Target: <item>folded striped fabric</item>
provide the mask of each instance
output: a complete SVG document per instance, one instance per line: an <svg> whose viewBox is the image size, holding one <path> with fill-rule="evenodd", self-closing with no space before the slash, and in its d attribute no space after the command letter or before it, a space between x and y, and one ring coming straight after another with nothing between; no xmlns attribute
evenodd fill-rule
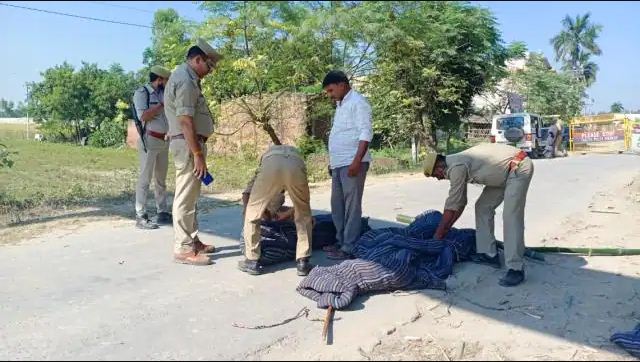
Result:
<svg viewBox="0 0 640 362"><path fill-rule="evenodd" d="M336 309L346 308L358 295L376 291L390 291L416 289L446 289L446 278L453 273L453 265L457 262L468 260L475 251L475 231L471 229L452 229L447 235L447 240L434 240L433 236L442 216L438 211L431 210L418 216L413 223L405 228L394 228L374 229L364 234L355 245L354 254L358 259L345 261L339 264L328 267L317 267L299 284L297 291L302 295L315 301L320 309L331 306Z"/></svg>
<svg viewBox="0 0 640 362"><path fill-rule="evenodd" d="M614 343L623 349L636 358L640 358L640 324L638 324L635 329L629 332L622 332L613 334L609 341Z"/></svg>
<svg viewBox="0 0 640 362"><path fill-rule="evenodd" d="M271 221L261 223L261 250L260 263L263 265L271 265L287 261L294 261L296 253L297 237L296 227L294 221ZM332 245L336 243L336 229L333 223L331 214L320 214L314 216L314 225L312 233L312 249L316 250L328 245ZM370 230L368 218L364 217L361 219L362 225L362 234ZM242 232L239 240L241 252L244 254L245 243Z"/></svg>

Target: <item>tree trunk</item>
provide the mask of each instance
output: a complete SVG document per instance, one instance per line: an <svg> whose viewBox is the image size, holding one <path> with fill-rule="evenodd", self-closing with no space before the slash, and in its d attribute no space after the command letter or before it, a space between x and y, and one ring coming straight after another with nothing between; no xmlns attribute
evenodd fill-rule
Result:
<svg viewBox="0 0 640 362"><path fill-rule="evenodd" d="M75 121L74 122L76 136L76 140L77 144L80 144L80 130L79 123L77 120Z"/></svg>
<svg viewBox="0 0 640 362"><path fill-rule="evenodd" d="M435 126L433 121L428 117L424 111L419 111L416 115L417 122L420 125L421 133L420 137L424 142L426 149L433 152L437 151L437 140L435 132Z"/></svg>
<svg viewBox="0 0 640 362"><path fill-rule="evenodd" d="M246 12L247 4L248 1L245 0L243 3L243 11L244 9L243 16L243 28L245 48L245 54L247 57L250 56L249 42L248 37L248 31L247 16Z"/></svg>
<svg viewBox="0 0 640 362"><path fill-rule="evenodd" d="M275 131L271 125L267 122L266 122L262 124L262 127L267 133L270 137L272 141L275 145L280 145L282 144L275 132Z"/></svg>
<svg viewBox="0 0 640 362"><path fill-rule="evenodd" d="M412 138L411 146L412 162L415 166L417 164L418 160L418 148L419 150L418 141L418 136L416 135L415 134Z"/></svg>
<svg viewBox="0 0 640 362"><path fill-rule="evenodd" d="M448 154L450 153L451 143L451 136L452 138L451 132L447 132L446 141L446 153Z"/></svg>

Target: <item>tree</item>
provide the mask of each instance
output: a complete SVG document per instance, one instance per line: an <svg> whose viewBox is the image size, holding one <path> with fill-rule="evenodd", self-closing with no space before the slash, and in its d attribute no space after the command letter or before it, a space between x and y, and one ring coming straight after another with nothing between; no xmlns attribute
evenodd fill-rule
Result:
<svg viewBox="0 0 640 362"><path fill-rule="evenodd" d="M194 25L181 18L175 9L162 9L156 11L154 15L151 47L146 48L143 54L143 64L145 64L146 68L144 73L148 73L148 69L154 65L160 65L171 69L185 61L186 53L190 45L189 34L193 31Z"/></svg>
<svg viewBox="0 0 640 362"><path fill-rule="evenodd" d="M625 111L623 106L620 102L616 102L611 105L610 110L611 113L622 113Z"/></svg>
<svg viewBox="0 0 640 362"><path fill-rule="evenodd" d="M513 54L522 52L522 43L508 49L503 45L494 19L489 11L463 2L433 2L403 1L389 2L333 1L329 2L207 1L200 4L201 9L208 13L208 19L199 27L191 28L168 10L156 14L154 23L159 30L154 32L153 45L145 54L145 59L166 62L183 55L170 51L191 42L184 39L197 36L212 42L225 55L214 75L203 80L202 87L213 110L218 111L222 102L232 101L249 120L265 131L274 143L280 142L271 123L278 97L289 91L306 93L312 104L308 109L312 112L321 111L321 117L328 117L320 84L323 77L330 69L342 69L350 76L355 87L371 99L375 117L374 128L384 135L384 142L391 144L420 133L422 141L435 144L435 129L442 129L451 134L459 128L461 118L469 113L472 96L495 85L498 79L505 76L504 61Z"/></svg>
<svg viewBox="0 0 640 362"><path fill-rule="evenodd" d="M118 100L116 104L117 112L116 116L112 119L108 119L102 122L97 130L90 135L89 144L96 147L108 147L119 146L123 144L126 138L127 124L129 109L129 105L122 101Z"/></svg>
<svg viewBox="0 0 640 362"><path fill-rule="evenodd" d="M377 39L375 46L378 57L374 74L369 78L371 97L374 101L374 114L411 114L410 119L403 122L407 128L401 130L406 134L417 133L427 148L435 149L437 142L435 129L445 130L449 135L459 129L461 118L470 113L472 97L496 83L504 73L504 62L511 55L503 45L495 20L488 10L458 2L410 2L378 2L378 13L387 16L386 22L381 22L385 29ZM384 128L393 128L394 124L378 118L377 122L388 122Z"/></svg>
<svg viewBox="0 0 640 362"><path fill-rule="evenodd" d="M26 107L21 101L16 104L12 101L6 100L4 98L0 98L0 117L7 117L11 118L24 117L26 114Z"/></svg>
<svg viewBox="0 0 640 362"><path fill-rule="evenodd" d="M590 59L592 55L599 55L603 54L596 41L602 29L601 25L591 23L590 19L591 13L583 15L577 15L574 20L568 15L562 20L563 30L550 41L553 46L556 54L556 61L562 61L564 70L571 71L580 79L590 86L594 82L598 68Z"/></svg>
<svg viewBox="0 0 640 362"><path fill-rule="evenodd" d="M73 66L65 62L61 65L48 69L42 73L43 80L32 84L32 89L30 109L36 122L41 123L41 129L48 139L60 141L68 141L72 139L79 143L83 137L88 137L91 133L100 128L102 122L113 119L117 113L116 105L119 100L130 100L136 84L132 73L125 73L119 65L113 65L107 70L100 69L96 64L83 63L80 69L76 71Z"/></svg>
<svg viewBox="0 0 640 362"><path fill-rule="evenodd" d="M198 34L206 39L214 39L217 47L221 49L225 57L211 79L203 81L203 89L219 104L224 101L232 101L243 115L247 115L252 122L264 130L275 144L280 144L280 140L271 123L276 102L283 93L308 90L319 83L320 74L324 75L331 62L329 56L316 36L311 19L311 10L309 4L294 2L242 1L229 1L225 2L204 2L200 7L209 13L206 23L198 30ZM314 91L319 92L319 86Z"/></svg>
<svg viewBox="0 0 640 362"><path fill-rule="evenodd" d="M579 114L583 106L585 86L584 83L574 77L572 73L565 72L559 73L548 67L542 54L532 53L526 65L525 69L517 72L513 77L518 93L522 94L525 98L526 104L526 111L546 115L559 115L561 119L566 121Z"/></svg>

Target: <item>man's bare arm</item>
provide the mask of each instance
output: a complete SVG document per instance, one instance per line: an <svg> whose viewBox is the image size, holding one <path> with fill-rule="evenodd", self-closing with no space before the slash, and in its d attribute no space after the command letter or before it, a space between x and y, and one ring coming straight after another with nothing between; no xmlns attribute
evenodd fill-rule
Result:
<svg viewBox="0 0 640 362"><path fill-rule="evenodd" d="M464 207L460 210L444 210L443 216L434 236L434 238L439 240L443 239L453 226L462 214L464 210Z"/></svg>
<svg viewBox="0 0 640 362"><path fill-rule="evenodd" d="M369 146L369 142L367 141L360 140L359 143L357 152L351 164L348 169L348 177L354 177L358 175L360 171L362 161L367 151Z"/></svg>
<svg viewBox="0 0 640 362"><path fill-rule="evenodd" d="M353 162L356 162L361 163L363 158L365 156L369 146L369 142L368 141L364 141L360 140L359 143L357 152L354 158Z"/></svg>

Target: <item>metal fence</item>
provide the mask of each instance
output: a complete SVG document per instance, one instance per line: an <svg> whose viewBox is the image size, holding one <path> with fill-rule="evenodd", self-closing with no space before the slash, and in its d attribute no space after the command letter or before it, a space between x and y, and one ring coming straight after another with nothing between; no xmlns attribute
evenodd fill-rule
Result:
<svg viewBox="0 0 640 362"><path fill-rule="evenodd" d="M622 152L630 150L632 130L632 124L631 120L624 116L612 114L603 114L605 115L578 117L571 120L569 127L569 146L571 151L579 151L593 153L609 153Z"/></svg>

